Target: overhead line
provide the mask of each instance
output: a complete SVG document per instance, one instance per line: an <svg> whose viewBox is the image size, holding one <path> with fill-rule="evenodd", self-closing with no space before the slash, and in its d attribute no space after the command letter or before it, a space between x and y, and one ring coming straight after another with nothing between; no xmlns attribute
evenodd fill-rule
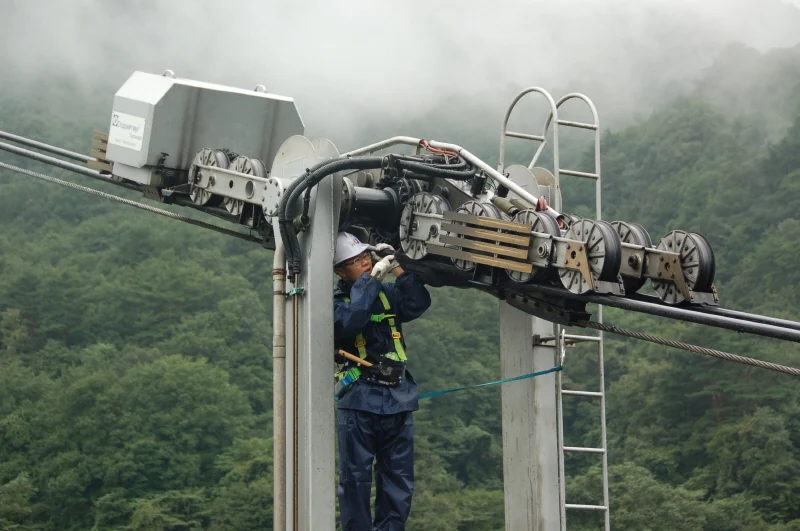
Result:
<svg viewBox="0 0 800 531"><path fill-rule="evenodd" d="M179 221L247 241L261 244L264 240L252 235L239 232L234 230L221 227L155 207L110 194L43 174L8 164L0 161L0 168L4 168L9 170L28 175L36 178L104 198Z"/></svg>
<svg viewBox="0 0 800 531"><path fill-rule="evenodd" d="M87 162L96 161L96 158L62 148L23 137L2 131L0 131L0 137L14 142L32 147L68 158L82 162Z"/></svg>

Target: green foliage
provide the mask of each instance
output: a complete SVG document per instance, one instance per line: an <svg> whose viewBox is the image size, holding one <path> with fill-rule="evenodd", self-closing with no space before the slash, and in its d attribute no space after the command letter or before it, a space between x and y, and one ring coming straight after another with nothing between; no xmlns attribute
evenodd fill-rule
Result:
<svg viewBox="0 0 800 531"><path fill-rule="evenodd" d="M31 524L32 500L37 490L26 473L21 472L17 477L7 483L0 486L0 528L11 530L31 530L38 528Z"/></svg>

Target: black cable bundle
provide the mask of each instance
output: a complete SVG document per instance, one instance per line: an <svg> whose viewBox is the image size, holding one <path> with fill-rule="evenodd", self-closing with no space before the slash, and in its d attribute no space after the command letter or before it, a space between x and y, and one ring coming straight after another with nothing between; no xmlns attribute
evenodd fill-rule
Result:
<svg viewBox="0 0 800 531"><path fill-rule="evenodd" d="M285 248L290 280L302 271L301 260L301 248L293 222L294 218L293 208L298 198L306 191L303 213L306 219L310 202L310 190L326 176L345 170L354 170L381 169L385 171L393 169L400 175L409 174L421 176L426 180L434 178L443 178L457 180L468 180L474 177L477 170L470 164L459 157L455 163L449 163L448 159L440 155L428 156L414 156L389 155L385 156L371 156L334 159L321 162L309 169L289 186L280 202L278 214L280 234Z"/></svg>
<svg viewBox="0 0 800 531"><path fill-rule="evenodd" d="M384 157L360 157L358 158L334 159L321 162L306 171L304 175L293 182L289 187L281 200L278 213L280 233L286 252L286 256L291 278L300 273L302 269L301 264L301 250L297 234L293 225L293 207L296 201L304 191L309 190L327 176L345 170L360 170L380 168Z"/></svg>
<svg viewBox="0 0 800 531"><path fill-rule="evenodd" d="M468 180L474 177L477 170L465 161L461 160L456 164L427 164L399 158L395 158L391 160L393 166L399 170L406 170L416 174L427 175L425 176L444 178L456 180ZM466 168L464 169L456 169L454 168Z"/></svg>

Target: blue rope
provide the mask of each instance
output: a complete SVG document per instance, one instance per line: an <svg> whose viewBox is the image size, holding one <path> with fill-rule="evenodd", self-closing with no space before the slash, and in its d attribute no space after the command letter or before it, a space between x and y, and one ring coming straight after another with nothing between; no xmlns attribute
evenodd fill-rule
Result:
<svg viewBox="0 0 800 531"><path fill-rule="evenodd" d="M563 366L560 365L546 370L523 375L484 383L463 387L454 388L420 394L417 398L422 399L450 393L477 388L507 383L509 382L527 379L563 370Z"/></svg>

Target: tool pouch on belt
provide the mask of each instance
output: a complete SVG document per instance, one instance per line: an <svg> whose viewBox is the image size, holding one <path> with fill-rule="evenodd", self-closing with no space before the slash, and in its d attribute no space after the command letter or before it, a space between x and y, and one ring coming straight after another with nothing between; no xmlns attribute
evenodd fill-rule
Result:
<svg viewBox="0 0 800 531"><path fill-rule="evenodd" d="M362 367L362 371L361 378L366 380L371 383L391 387L396 387L402 382L405 376L405 363L399 363L384 356L378 356L372 367Z"/></svg>

